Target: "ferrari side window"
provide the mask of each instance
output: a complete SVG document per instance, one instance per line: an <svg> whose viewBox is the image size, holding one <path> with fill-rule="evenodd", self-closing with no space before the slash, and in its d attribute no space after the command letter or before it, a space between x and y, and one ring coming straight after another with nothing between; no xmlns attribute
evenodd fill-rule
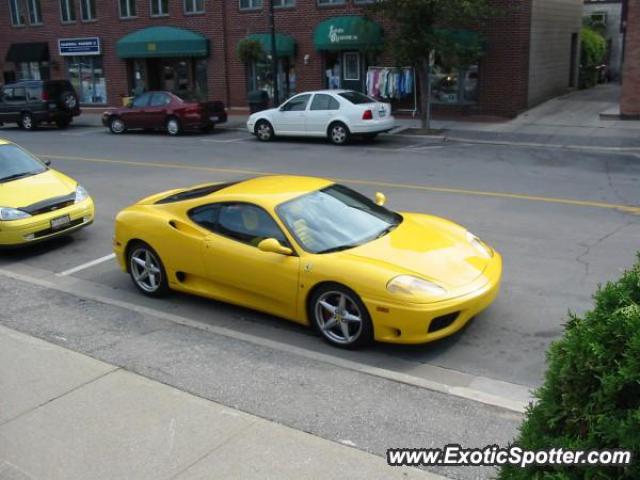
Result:
<svg viewBox="0 0 640 480"><path fill-rule="evenodd" d="M218 215L220 210L220 205L215 204L213 205L207 205L196 208L192 210L188 214L192 221L193 221L204 228L214 232L216 231L216 224L218 219Z"/></svg>
<svg viewBox="0 0 640 480"><path fill-rule="evenodd" d="M221 234L244 243L256 246L263 240L267 238L274 238L284 245L288 245L286 238L278 226L266 211L254 205L242 203L228 204L221 207L216 226L216 231Z"/></svg>

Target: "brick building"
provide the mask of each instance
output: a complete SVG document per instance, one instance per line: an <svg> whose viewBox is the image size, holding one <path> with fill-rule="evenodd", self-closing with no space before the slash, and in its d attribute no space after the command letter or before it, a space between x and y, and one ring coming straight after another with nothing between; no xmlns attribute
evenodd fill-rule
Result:
<svg viewBox="0 0 640 480"><path fill-rule="evenodd" d="M273 91L273 81L268 58L245 65L238 58L237 45L244 38L257 39L270 51L267 0L4 0L0 5L0 63L5 83L20 78L69 78L75 85L85 106L119 105L122 97L144 89L165 89L194 91L209 98L222 100L232 108L246 108L248 91L256 88ZM441 55L435 68L433 100L439 110L511 116L574 86L577 73L582 0L491 0L503 13L492 19L486 27L487 53L478 64L461 70L447 66L445 55ZM373 54L370 46L382 46L384 31L392 27L381 18L367 19L363 17L363 7L369 0L274 0L276 18L279 90L288 95L305 90L337 86L366 91L365 78L370 67L392 67L388 53ZM394 101L397 108L411 110L414 106L416 88L411 88Z"/></svg>
<svg viewBox="0 0 640 480"><path fill-rule="evenodd" d="M620 113L622 117L636 119L640 118L640 0L626 0L625 25L625 39L622 80L622 88L620 106Z"/></svg>

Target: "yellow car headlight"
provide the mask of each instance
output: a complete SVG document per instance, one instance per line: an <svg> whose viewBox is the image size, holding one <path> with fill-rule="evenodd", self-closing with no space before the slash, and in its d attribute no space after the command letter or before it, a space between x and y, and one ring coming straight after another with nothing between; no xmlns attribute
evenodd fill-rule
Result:
<svg viewBox="0 0 640 480"><path fill-rule="evenodd" d="M89 195L86 189L81 186L82 185L77 185L75 195L75 203L79 203L89 198Z"/></svg>
<svg viewBox="0 0 640 480"><path fill-rule="evenodd" d="M5 221L9 221L22 219L27 218L32 216L24 211L13 208L5 207L0 207L0 220Z"/></svg>
<svg viewBox="0 0 640 480"><path fill-rule="evenodd" d="M491 258L495 255L493 249L486 244L475 235L467 231L466 236L467 241L485 258Z"/></svg>
<svg viewBox="0 0 640 480"><path fill-rule="evenodd" d="M408 275L400 275L390 280L387 285L387 289L389 292L408 296L418 297L422 296L435 297L440 297L447 294L447 290L443 287L437 284L416 276Z"/></svg>

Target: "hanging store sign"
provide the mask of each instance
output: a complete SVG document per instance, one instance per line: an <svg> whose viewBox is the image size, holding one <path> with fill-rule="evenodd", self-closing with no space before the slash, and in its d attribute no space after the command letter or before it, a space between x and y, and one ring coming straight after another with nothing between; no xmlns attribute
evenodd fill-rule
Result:
<svg viewBox="0 0 640 480"><path fill-rule="evenodd" d="M58 39L59 55L63 56L90 55L101 55L101 45L99 37L87 37L83 38Z"/></svg>

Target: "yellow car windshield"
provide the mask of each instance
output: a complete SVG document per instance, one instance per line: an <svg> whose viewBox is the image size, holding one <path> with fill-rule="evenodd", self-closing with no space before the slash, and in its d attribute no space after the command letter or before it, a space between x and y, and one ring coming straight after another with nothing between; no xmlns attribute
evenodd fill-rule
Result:
<svg viewBox="0 0 640 480"><path fill-rule="evenodd" d="M0 183L11 181L44 172L46 168L42 163L18 146L10 144L0 145Z"/></svg>

